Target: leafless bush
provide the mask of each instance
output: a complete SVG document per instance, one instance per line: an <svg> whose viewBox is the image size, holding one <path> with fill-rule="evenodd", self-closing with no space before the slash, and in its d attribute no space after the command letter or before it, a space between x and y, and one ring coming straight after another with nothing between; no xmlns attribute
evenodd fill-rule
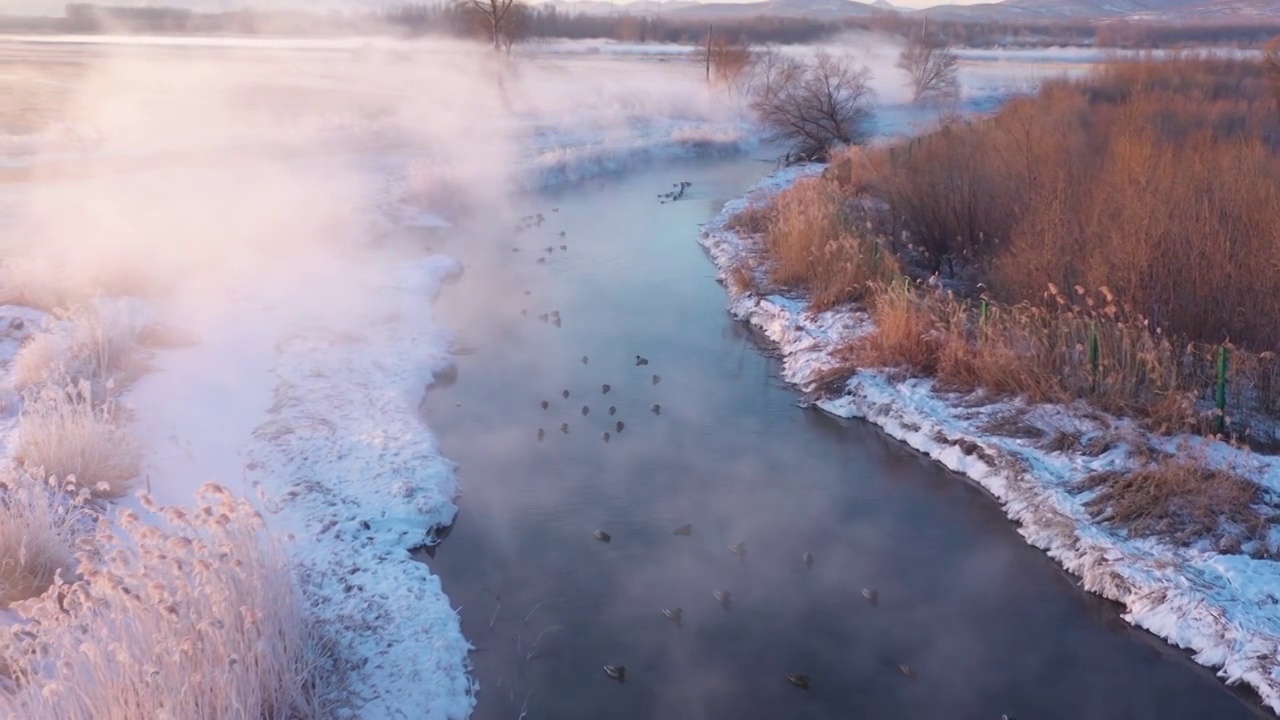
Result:
<svg viewBox="0 0 1280 720"><path fill-rule="evenodd" d="M788 143L791 148L790 158L799 161L822 161L837 147L864 143L869 137L869 125L873 112L871 101L873 93L869 85L870 70L857 66L851 58L836 56L823 51L808 59L786 57L770 52L761 58L753 85L751 107L775 140Z"/></svg>
<svg viewBox="0 0 1280 720"><path fill-rule="evenodd" d="M910 35L896 65L909 74L914 100L919 101L926 98L948 99L955 96L959 89L957 66L958 58L954 50L941 39L919 31Z"/></svg>

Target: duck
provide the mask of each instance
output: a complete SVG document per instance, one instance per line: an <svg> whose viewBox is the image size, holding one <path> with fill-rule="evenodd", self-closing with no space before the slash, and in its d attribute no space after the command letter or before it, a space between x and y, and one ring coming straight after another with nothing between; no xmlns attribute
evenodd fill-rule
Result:
<svg viewBox="0 0 1280 720"><path fill-rule="evenodd" d="M549 407L549 403L547 400L543 400L542 402L541 400L541 408L546 411Z"/></svg>
<svg viewBox="0 0 1280 720"><path fill-rule="evenodd" d="M659 375L655 374L652 377L652 384L656 385L660 383L661 379Z"/></svg>
<svg viewBox="0 0 1280 720"><path fill-rule="evenodd" d="M588 406L584 405L582 408L582 415L585 416L589 414L590 410Z"/></svg>
<svg viewBox="0 0 1280 720"><path fill-rule="evenodd" d="M638 366L649 365L649 360L637 354L635 357L635 365Z"/></svg>
<svg viewBox="0 0 1280 720"><path fill-rule="evenodd" d="M686 524L673 529L673 535L680 536L691 536L692 530L692 524Z"/></svg>
<svg viewBox="0 0 1280 720"><path fill-rule="evenodd" d="M598 529L593 532L594 537L602 542L608 543L611 542L611 535L601 530Z"/></svg>
<svg viewBox="0 0 1280 720"><path fill-rule="evenodd" d="M909 665L905 664L900 664L898 667L901 673L905 676L909 678L913 677L913 670Z"/></svg>
<svg viewBox="0 0 1280 720"><path fill-rule="evenodd" d="M731 553L740 557L745 557L746 552L745 543L739 542L728 547L728 549Z"/></svg>
<svg viewBox="0 0 1280 720"><path fill-rule="evenodd" d="M567 251L567 245L563 244L561 245L560 246L560 250L565 251ZM563 237L563 232L562 235Z"/></svg>
<svg viewBox="0 0 1280 720"><path fill-rule="evenodd" d="M570 396L570 392L567 388L562 391L562 397L567 400Z"/></svg>
<svg viewBox="0 0 1280 720"><path fill-rule="evenodd" d="M878 591L873 589L865 588L862 591L862 595L870 604L874 606L878 604Z"/></svg>
<svg viewBox="0 0 1280 720"><path fill-rule="evenodd" d="M569 433L569 425L567 422L563 422L560 427L562 433L567 434Z"/></svg>
<svg viewBox="0 0 1280 720"><path fill-rule="evenodd" d="M552 323L558 328L562 327L562 322L561 318L557 315L552 319Z"/></svg>
<svg viewBox="0 0 1280 720"><path fill-rule="evenodd" d="M608 394L612 389L610 384L604 383L606 384L602 384L602 394Z"/></svg>
<svg viewBox="0 0 1280 720"><path fill-rule="evenodd" d="M587 355L583 355L585 356L582 356L581 361L583 365L587 365L589 361L589 359Z"/></svg>
<svg viewBox="0 0 1280 720"><path fill-rule="evenodd" d="M674 609L663 609L662 614L675 623L678 628L682 626L682 608L676 608Z"/></svg>
<svg viewBox="0 0 1280 720"><path fill-rule="evenodd" d="M607 431L603 433L602 438L605 443L609 443L611 439L611 434Z"/></svg>
<svg viewBox="0 0 1280 720"><path fill-rule="evenodd" d="M538 257L536 260L537 263L544 263L546 262L546 258L544 257Z"/></svg>
<svg viewBox="0 0 1280 720"><path fill-rule="evenodd" d="M614 416L616 414L617 410L616 406L610 406L608 413L610 416Z"/></svg>
<svg viewBox="0 0 1280 720"><path fill-rule="evenodd" d="M732 600L730 591L726 590L718 590L713 592L713 596L722 606L726 610L730 608L731 602Z"/></svg>
<svg viewBox="0 0 1280 720"><path fill-rule="evenodd" d="M617 433L621 433L625 427L625 423L620 420L616 422L615 429Z"/></svg>
<svg viewBox="0 0 1280 720"><path fill-rule="evenodd" d="M619 665L615 666L611 665L604 665L603 667L604 671L609 678L616 680L620 682L625 682L626 672L625 666Z"/></svg>
<svg viewBox="0 0 1280 720"><path fill-rule="evenodd" d="M661 412L661 405L656 403L651 406L651 410L655 415L659 415Z"/></svg>
<svg viewBox="0 0 1280 720"><path fill-rule="evenodd" d="M806 690L810 689L811 685L811 680L808 675L800 674L787 674L786 677L787 681L798 688Z"/></svg>
<svg viewBox="0 0 1280 720"><path fill-rule="evenodd" d="M541 442L545 436L545 432L543 428L538 428L537 435L537 439Z"/></svg>
<svg viewBox="0 0 1280 720"><path fill-rule="evenodd" d="M802 557L803 561L807 568L812 568L814 561L814 556L809 552L805 552Z"/></svg>

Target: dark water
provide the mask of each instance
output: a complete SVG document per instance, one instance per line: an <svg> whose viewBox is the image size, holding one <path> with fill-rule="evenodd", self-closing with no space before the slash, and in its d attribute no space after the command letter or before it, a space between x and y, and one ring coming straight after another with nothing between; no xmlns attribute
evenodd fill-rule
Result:
<svg viewBox="0 0 1280 720"><path fill-rule="evenodd" d="M796 406L797 394L778 381L778 366L724 310L725 295L696 240L698 226L770 167L741 158L653 168L537 200L546 223L529 232L422 240L467 262L468 273L442 297L440 313L477 351L460 358L457 382L429 393L427 416L447 456L460 462L461 514L430 562L461 614L481 688L476 718L621 718L1015 718L1196 719L1254 717L1257 705L1227 689L1177 651L1121 622L1116 607L1085 593L1044 554L1026 545L995 503L976 487L921 458L864 423L840 421ZM684 201L661 205L655 197L683 179L694 183ZM625 685L605 677L603 664L626 665ZM788 684L787 673L809 674L813 688L805 691ZM732 592L727 611L712 596L719 588ZM682 628L660 613L682 607ZM562 328L536 317L558 309ZM690 522L692 537L676 537L671 530ZM613 535L608 545L592 537L597 528ZM726 548L740 541L747 551L740 559ZM864 587L879 592L874 606L861 595Z"/></svg>

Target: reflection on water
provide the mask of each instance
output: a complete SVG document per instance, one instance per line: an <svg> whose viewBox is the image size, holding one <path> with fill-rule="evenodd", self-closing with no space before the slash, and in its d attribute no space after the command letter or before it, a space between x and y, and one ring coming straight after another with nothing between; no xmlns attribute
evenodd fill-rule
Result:
<svg viewBox="0 0 1280 720"><path fill-rule="evenodd" d="M656 168L543 199L546 226L517 235L455 237L444 249L469 265L461 283L445 292L439 311L477 351L458 360L462 373L429 392L425 413L447 456L460 462L461 516L448 539L427 558L460 610L481 687L477 718L689 718L1071 718L1250 718L1257 711L1179 653L1122 623L1114 606L1084 593L1044 555L1026 544L989 496L868 427L797 408L797 394L778 381L777 366L724 311L724 294L695 240L697 226L768 167L757 161L737 159ZM684 200L659 205L655 196L683 179L692 182ZM625 684L607 677L604 665L626 666ZM788 673L810 676L808 691L787 680ZM544 250L562 230L568 250ZM558 310L561 326L537 317ZM681 609L679 626L661 611ZM592 535L598 528L612 536L607 544Z"/></svg>

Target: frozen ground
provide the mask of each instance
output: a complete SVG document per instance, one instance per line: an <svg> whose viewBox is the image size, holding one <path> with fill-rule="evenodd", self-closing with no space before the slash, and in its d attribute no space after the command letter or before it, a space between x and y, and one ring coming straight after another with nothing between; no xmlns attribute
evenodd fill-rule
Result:
<svg viewBox="0 0 1280 720"><path fill-rule="evenodd" d="M972 402L972 398L937 392L929 380L897 380L891 371L859 370L840 396L816 401L821 409L845 418L863 418L883 428L885 432L983 486L1003 507L1028 542L1042 549L1078 577L1084 588L1125 605L1127 621L1194 653L1196 662L1215 668L1228 684L1245 683L1257 690L1266 706L1280 713L1280 563L1237 554L1221 554L1208 547L1179 548L1157 540L1129 538L1093 521L1083 507L1090 494L1072 494L1068 485L1091 472L1134 466L1130 451L1135 442L1148 442L1170 453L1200 453L1210 462L1244 471L1274 493L1280 490L1280 458L1253 456L1223 443L1196 437L1159 438L1147 435L1127 420L1083 413L1081 407L1041 406L1026 408L1017 403ZM781 349L785 379L806 391L813 390L814 378L833 363L832 351L871 328L869 316L853 307L812 314L803 299L746 293L729 299L732 315L761 329ZM751 203L762 202L799 179L822 170L820 166L789 169L767 177L744 196L727 204L720 215L705 227L702 241L725 280L728 270L756 251L753 240L727 229L728 218ZM1102 433L1127 439L1097 457L1045 451L1031 441L995 436L980 429L987 421L1012 411L1027 411L1024 421L1051 433L1061 429L1079 433L1085 440Z"/></svg>

